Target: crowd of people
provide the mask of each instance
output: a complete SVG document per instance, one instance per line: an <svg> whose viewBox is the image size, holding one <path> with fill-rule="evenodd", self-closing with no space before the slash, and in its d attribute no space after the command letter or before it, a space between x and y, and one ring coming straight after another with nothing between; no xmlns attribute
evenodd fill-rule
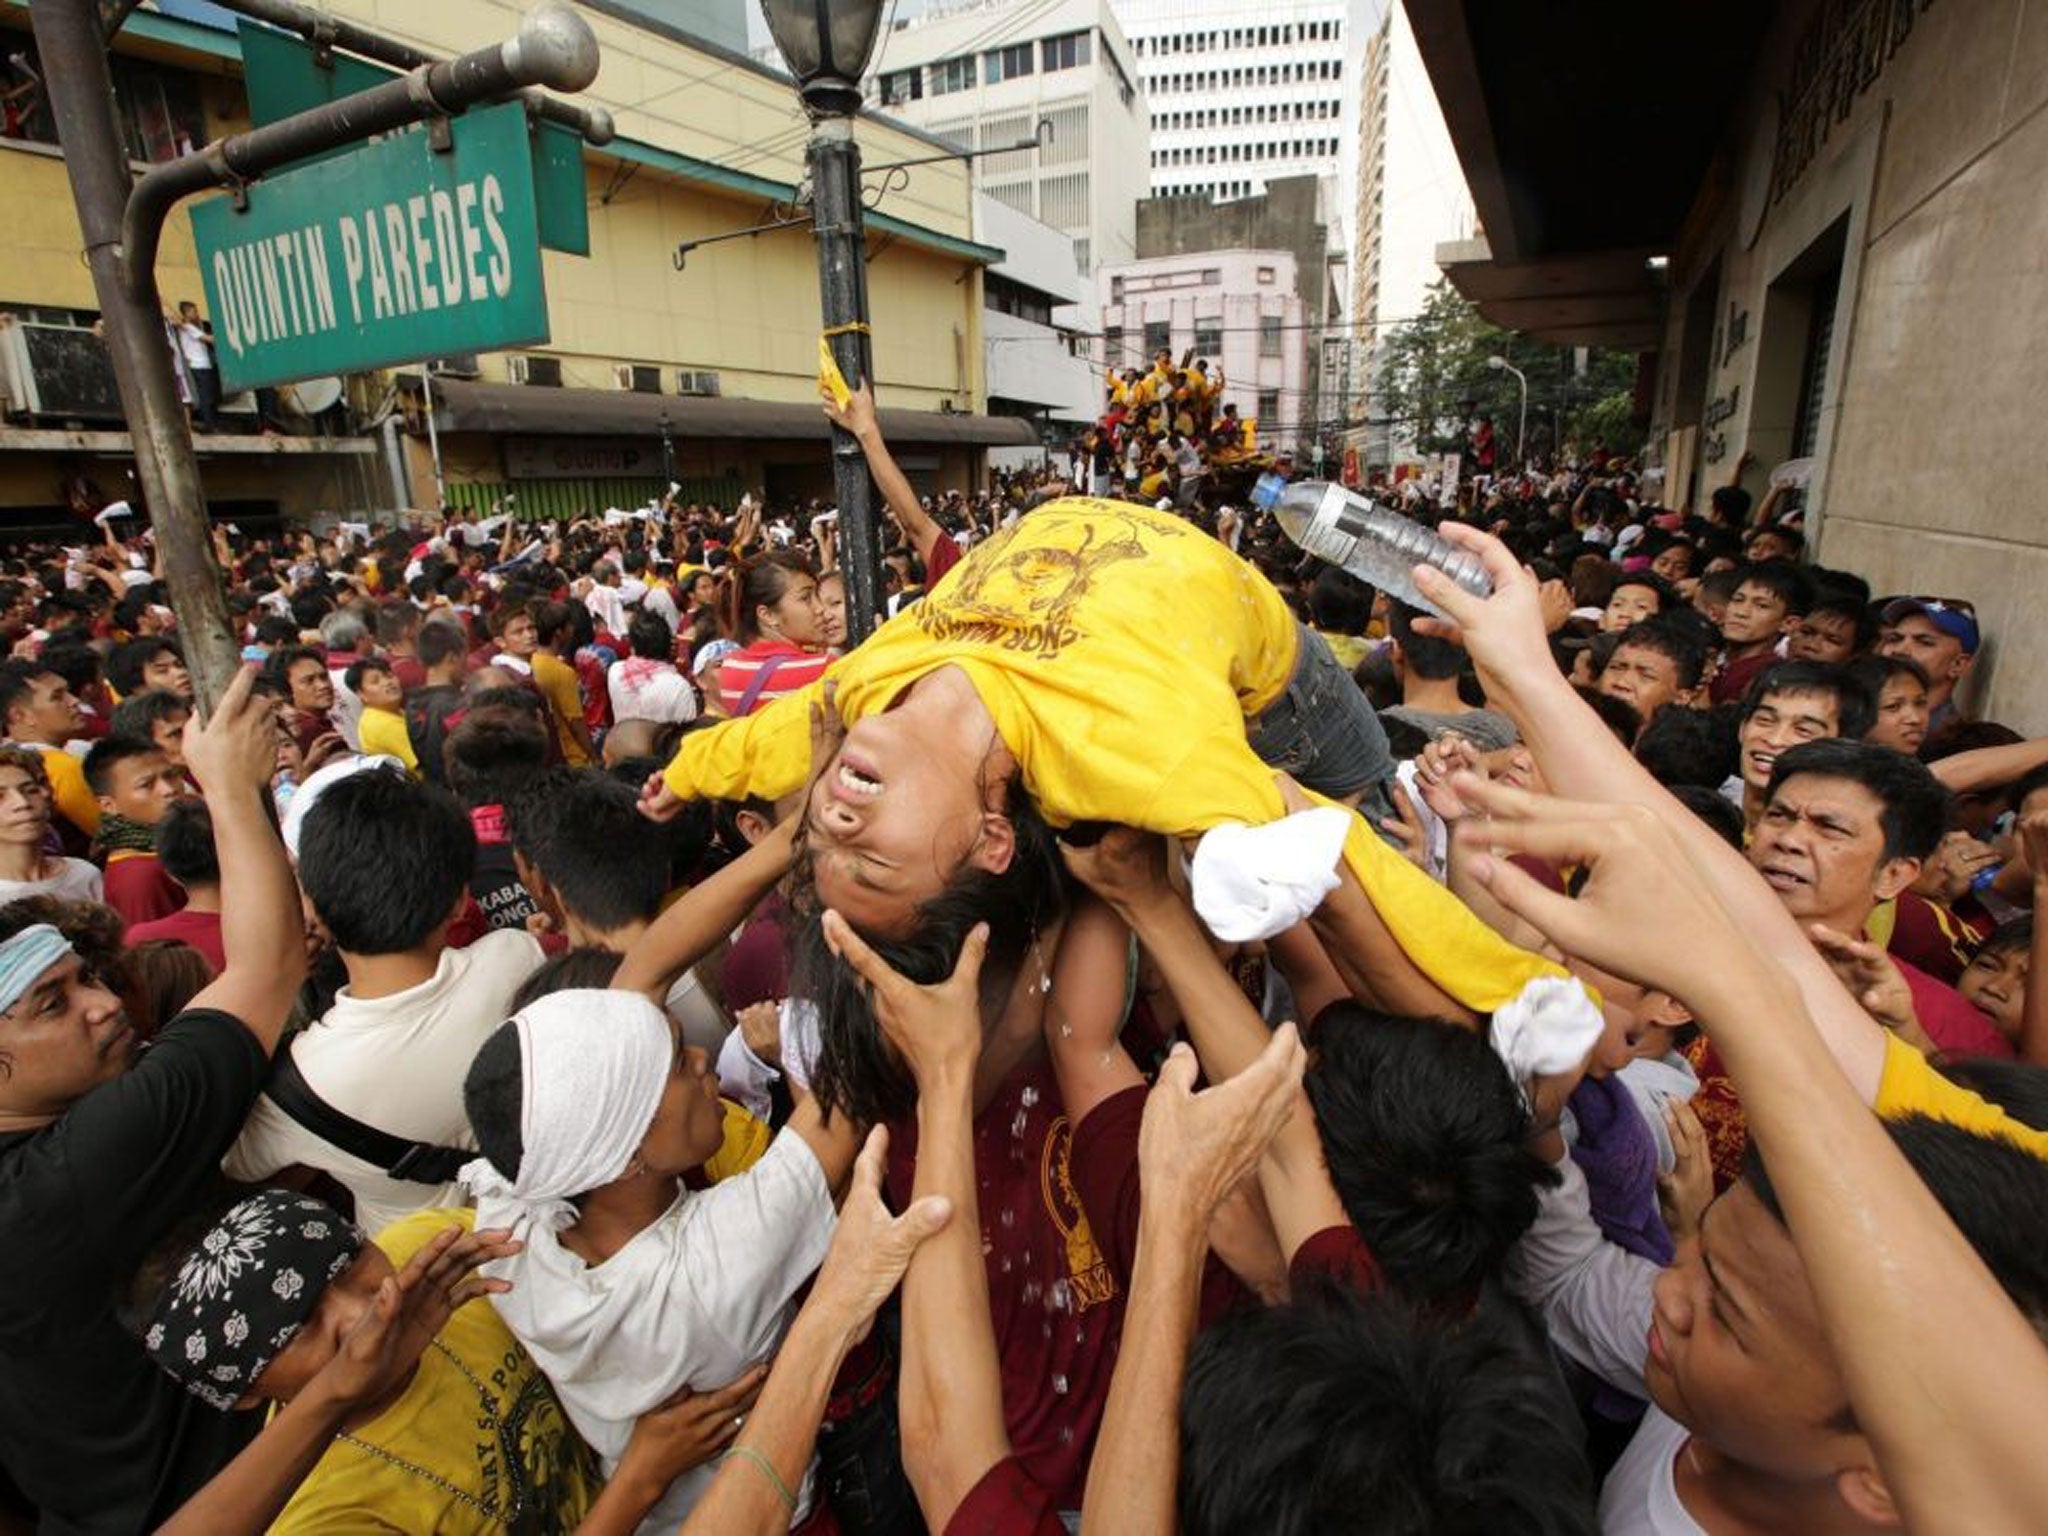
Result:
<svg viewBox="0 0 2048 1536"><path fill-rule="evenodd" d="M217 542L242 669L201 708L146 535L15 548L0 570L0 1528L57 1532L1107 1533L2024 1531L2040 1527L2048 1480L2026 1443L2048 1391L2048 990L2029 985L2048 873L2048 741L1972 715L1972 674L1988 638L1967 600L1872 588L1809 557L1795 507L1724 485L1696 512L1667 508L1606 454L1509 479L1382 492L1484 566L1485 595L1421 568L1416 607L1301 554L1270 521L1109 491L1092 445L1082 494L1052 478L927 500L895 466L864 388L827 412L858 438L888 510L884 624L852 645L831 515L667 504L548 528L469 516ZM1120 385L1121 430L1171 454L1202 380L1167 360Z"/></svg>
<svg viewBox="0 0 2048 1536"><path fill-rule="evenodd" d="M1142 367L1111 368L1107 373L1103 409L1097 421L1068 448L1073 483L1089 495L1125 497L1185 511L1206 507L1227 472L1258 462L1258 422L1240 416L1237 404L1221 401L1228 382L1221 366L1190 352L1176 362L1170 349L1161 349Z"/></svg>

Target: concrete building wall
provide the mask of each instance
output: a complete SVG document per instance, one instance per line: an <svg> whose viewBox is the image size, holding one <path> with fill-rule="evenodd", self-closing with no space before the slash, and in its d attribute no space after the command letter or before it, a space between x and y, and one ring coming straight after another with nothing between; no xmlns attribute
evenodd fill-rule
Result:
<svg viewBox="0 0 2048 1536"><path fill-rule="evenodd" d="M1309 370L1314 321L1298 289L1294 252L1276 249L1219 249L1159 257L1105 267L1097 273L1097 295L1102 307L1105 363L1108 367L1148 367L1152 346L1162 340L1177 360L1189 350L1223 367L1226 385L1221 402L1236 405L1244 418L1257 418L1260 444L1274 448L1298 448L1311 415Z"/></svg>
<svg viewBox="0 0 2048 1536"><path fill-rule="evenodd" d="M880 42L867 94L880 110L969 148L985 150L1030 140L1042 119L1050 125L1051 140L1034 149L986 156L975 163L976 184L989 195L1066 233L1075 243L1077 264L1086 272L1102 261L1126 259L1134 252L1133 209L1147 189L1148 130L1131 50L1106 0L994 0L898 28ZM1048 42L1085 37L1085 61L1075 52L1047 54Z"/></svg>
<svg viewBox="0 0 2048 1536"><path fill-rule="evenodd" d="M1865 573L1878 591L1962 597L1976 604L1988 642L1972 683L1982 710L2033 735L2048 728L2048 671L2032 665L2024 646L2038 640L2039 592L2048 589L2048 521L2029 454L2048 381L2048 290L2040 259L2048 231L2048 6L2037 0L1899 7L1911 30L1870 42L1868 82L1846 102L1824 79L1807 84L1794 75L1806 47L1848 41L1814 29L1818 6L1787 7L1757 58L1724 196L1705 196L1671 264L1672 300L1657 389L1653 440L1680 469L1688 428L1699 467L1692 494L1727 481L1744 453L1756 455L1743 480L1760 497L1770 470L1791 457L1811 457L1808 530L1821 562Z"/></svg>
<svg viewBox="0 0 2048 1536"><path fill-rule="evenodd" d="M1151 125L1150 184L1155 195L1229 198L1260 195L1275 178L1312 175L1335 184L1342 155L1349 5L1346 0L1275 0L1254 8L1229 0L1119 0L1117 11L1136 52Z"/></svg>

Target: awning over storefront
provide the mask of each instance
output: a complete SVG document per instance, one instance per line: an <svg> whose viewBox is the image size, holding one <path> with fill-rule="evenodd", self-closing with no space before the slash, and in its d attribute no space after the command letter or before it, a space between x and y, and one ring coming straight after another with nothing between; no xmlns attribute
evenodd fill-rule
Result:
<svg viewBox="0 0 2048 1536"><path fill-rule="evenodd" d="M830 427L815 404L469 382L438 377L433 380L439 432L643 437L659 435L664 417L677 438L803 440L826 442ZM1040 440L1034 423L1018 418L893 409L878 412L883 433L892 444L1036 446ZM417 374L402 380L417 389Z"/></svg>
<svg viewBox="0 0 2048 1536"><path fill-rule="evenodd" d="M1500 0L1422 0L1407 7L1415 38L1472 194L1485 248L1438 253L1453 284L1493 322L1559 342L1636 348L1654 345L1662 308L1661 275L1646 258L1670 253L1710 166L1759 41L1775 9L1767 0L1604 0L1576 6L1510 4Z"/></svg>

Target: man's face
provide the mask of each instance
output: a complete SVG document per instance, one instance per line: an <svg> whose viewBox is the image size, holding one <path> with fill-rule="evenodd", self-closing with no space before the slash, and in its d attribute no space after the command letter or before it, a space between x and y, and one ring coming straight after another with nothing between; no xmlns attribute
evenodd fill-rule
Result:
<svg viewBox="0 0 2048 1536"><path fill-rule="evenodd" d="M2019 1040L2025 991L2030 975L2030 951L2026 944L1982 948L1958 978L1957 987L1965 999L1986 1015L2002 1035L2017 1045Z"/></svg>
<svg viewBox="0 0 2048 1536"><path fill-rule="evenodd" d="M808 793L804 849L819 898L861 931L897 935L913 931L918 907L937 893L969 861L998 872L1007 866L1013 845L1008 819L986 812L977 765L936 749L896 710L857 720Z"/></svg>
<svg viewBox="0 0 2048 1536"><path fill-rule="evenodd" d="M1651 568L1654 573L1668 582L1675 583L1685 579L1690 575L1693 563L1693 548L1688 544L1674 544L1659 553L1652 561Z"/></svg>
<svg viewBox="0 0 2048 1536"><path fill-rule="evenodd" d="M1622 645L1616 649L1598 678L1597 687L1602 694L1622 701L1634 707L1645 724L1662 707L1680 700L1682 693L1678 663L1661 652L1640 646Z"/></svg>
<svg viewBox="0 0 2048 1536"><path fill-rule="evenodd" d="M102 810L120 815L146 826L156 826L174 802L190 793L190 787L181 770L173 766L161 753L153 752L124 759L112 767L107 792L97 797Z"/></svg>
<svg viewBox="0 0 2048 1536"><path fill-rule="evenodd" d="M1919 663L1929 676L1931 700L1936 703L1946 700L1956 683L1967 670L1971 659L1964 651L1960 641L1939 628L1932 619L1921 613L1909 613L1901 617L1885 634L1880 646L1880 654L1909 659Z"/></svg>
<svg viewBox="0 0 2048 1536"><path fill-rule="evenodd" d="M193 687L189 672L176 653L167 650L156 653L143 667L142 678L144 688L165 690L189 700L193 695Z"/></svg>
<svg viewBox="0 0 2048 1536"><path fill-rule="evenodd" d="M168 716L154 721L151 727L152 740L169 763L180 770L184 769L183 746L183 734L185 726L190 717L187 712Z"/></svg>
<svg viewBox="0 0 2048 1536"><path fill-rule="evenodd" d="M287 676L293 707L304 713L319 714L326 713L334 707L336 697L332 679L323 661L307 656L292 664Z"/></svg>
<svg viewBox="0 0 2048 1536"><path fill-rule="evenodd" d="M359 696L367 707L396 711L403 705L403 689L394 673L385 669L365 669L360 677Z"/></svg>
<svg viewBox="0 0 2048 1536"><path fill-rule="evenodd" d="M1821 611L1796 619L1788 639L1787 654L1790 659L1835 664L1846 662L1855 654L1856 623L1849 615L1831 611Z"/></svg>
<svg viewBox="0 0 2048 1536"><path fill-rule="evenodd" d="M1656 589L1639 583L1629 583L1618 586L1614 591L1602 615L1599 628L1602 633L1617 633L1625 631L1641 620L1655 615L1660 611L1661 603Z"/></svg>
<svg viewBox="0 0 2048 1536"><path fill-rule="evenodd" d="M537 630L531 617L521 614L508 621L501 632L501 647L504 652L518 658L530 657L537 647Z"/></svg>
<svg viewBox="0 0 2048 1536"><path fill-rule="evenodd" d="M347 1337L369 1312L384 1281L396 1275L389 1258L374 1244L366 1241L351 1264L324 1289L314 1310L283 1350L274 1356L256 1378L240 1406L249 1408L262 1401L289 1402L334 1359Z"/></svg>
<svg viewBox="0 0 2048 1536"><path fill-rule="evenodd" d="M1746 1180L1736 1183L1707 1210L1698 1241L1687 1243L1656 1282L1645 1379L1653 1402L1714 1450L1741 1465L1804 1481L1828 1476L1868 1460L1868 1448L1857 1435L1833 1427L1848 1407L1848 1392L1830 1352L1803 1262L1784 1227L1768 1211Z"/></svg>
<svg viewBox="0 0 2048 1536"><path fill-rule="evenodd" d="M1724 640L1731 645L1755 645L1773 641L1787 626L1790 619L1789 604L1767 586L1747 580L1737 587L1721 619L1721 632Z"/></svg>
<svg viewBox="0 0 2048 1536"><path fill-rule="evenodd" d="M1750 861L1780 897L1788 912L1803 923L1824 923L1847 935L1859 935L1873 907L1909 886L1919 873L1919 859L1885 858L1880 801L1872 791L1853 780L1798 773L1782 783L1767 805L1748 850Z"/></svg>
<svg viewBox="0 0 2048 1536"><path fill-rule="evenodd" d="M80 957L69 953L51 965L0 1017L0 1114L28 1119L57 1117L93 1089L120 1076L132 1062L138 1043L117 995L87 973Z"/></svg>
<svg viewBox="0 0 2048 1536"><path fill-rule="evenodd" d="M1745 556L1750 562L1757 563L1772 560L1793 558L1795 552L1789 540L1775 530L1765 530L1752 535L1745 547Z"/></svg>
<svg viewBox="0 0 2048 1536"><path fill-rule="evenodd" d="M52 793L46 780L24 768L0 765L0 844L37 847L43 843L51 821Z"/></svg>
<svg viewBox="0 0 2048 1536"><path fill-rule="evenodd" d="M1772 765L1784 751L1803 742L1839 736L1838 699L1832 693L1767 693L1739 729L1739 772L1746 786L1761 793L1768 785Z"/></svg>
<svg viewBox="0 0 2048 1536"><path fill-rule="evenodd" d="M1879 697L1876 723L1866 739L1909 755L1917 754L1926 737L1931 708L1928 690L1913 676L1902 674L1887 678Z"/></svg>
<svg viewBox="0 0 2048 1536"><path fill-rule="evenodd" d="M83 727L83 715L79 702L66 682L55 673L43 673L35 678L25 699L15 705L10 722L18 739L56 746L74 738Z"/></svg>

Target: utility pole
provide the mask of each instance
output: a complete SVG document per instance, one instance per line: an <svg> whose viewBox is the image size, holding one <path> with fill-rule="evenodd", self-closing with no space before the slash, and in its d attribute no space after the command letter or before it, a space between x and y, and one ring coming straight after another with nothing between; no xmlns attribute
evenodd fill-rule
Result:
<svg viewBox="0 0 2048 1536"><path fill-rule="evenodd" d="M214 551L190 425L178 394L173 357L152 281L139 293L127 282L121 234L131 186L126 150L118 123L100 7L95 0L37 0L31 19L103 321L104 335L135 451L135 460L200 710L209 713L240 665Z"/></svg>

